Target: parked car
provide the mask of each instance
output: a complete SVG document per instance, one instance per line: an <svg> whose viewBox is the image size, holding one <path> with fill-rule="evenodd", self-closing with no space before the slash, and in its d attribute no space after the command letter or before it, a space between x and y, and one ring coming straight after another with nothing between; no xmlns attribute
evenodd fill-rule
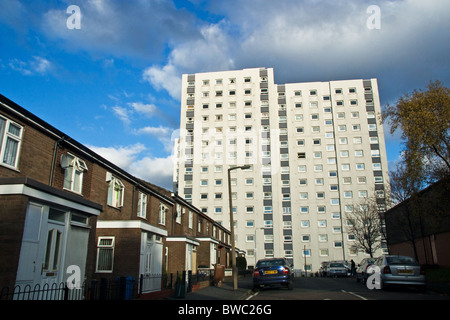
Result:
<svg viewBox="0 0 450 320"><path fill-rule="evenodd" d="M262 287L266 287L270 286L281 285L287 287L290 291L293 287L294 273L293 265L289 263L285 258L273 258L269 259L262 259L258 261L255 267L253 275L253 289L258 289Z"/></svg>
<svg viewBox="0 0 450 320"><path fill-rule="evenodd" d="M380 275L380 289L390 285L406 285L419 287L420 289L425 290L426 288L426 279L424 270L414 258L408 256L392 255L383 255L376 260L373 265L379 267Z"/></svg>
<svg viewBox="0 0 450 320"><path fill-rule="evenodd" d="M347 277L349 271L345 264L341 262L332 262L328 265L327 270L327 275L330 277Z"/></svg>
<svg viewBox="0 0 450 320"><path fill-rule="evenodd" d="M361 281L364 285L365 284L369 275L368 276L367 271L368 267L374 263L376 259L374 258L365 258L359 263L357 268L356 269L356 281L359 282Z"/></svg>

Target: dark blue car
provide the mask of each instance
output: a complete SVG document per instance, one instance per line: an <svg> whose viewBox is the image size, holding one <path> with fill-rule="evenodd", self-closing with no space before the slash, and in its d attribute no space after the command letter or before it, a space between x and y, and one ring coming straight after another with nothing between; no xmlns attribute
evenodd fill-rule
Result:
<svg viewBox="0 0 450 320"><path fill-rule="evenodd" d="M293 287L294 274L293 265L289 263L285 258L272 258L270 259L263 259L258 261L255 267L253 275L253 289L258 289L262 287L266 287L278 285L284 286L291 290Z"/></svg>

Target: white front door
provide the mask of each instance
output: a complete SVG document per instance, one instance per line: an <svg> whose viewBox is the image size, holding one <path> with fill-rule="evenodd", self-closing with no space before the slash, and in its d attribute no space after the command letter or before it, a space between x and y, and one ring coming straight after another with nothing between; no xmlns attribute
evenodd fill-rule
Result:
<svg viewBox="0 0 450 320"><path fill-rule="evenodd" d="M162 268L162 244L154 241L153 240L150 234L146 234L143 238L144 243L143 246L143 251L141 257L141 274L143 278L142 285L142 292L146 292L157 291L161 290Z"/></svg>
<svg viewBox="0 0 450 320"><path fill-rule="evenodd" d="M49 289L53 286L57 286L62 282L63 276L62 264L65 251L65 226L66 212L54 209L42 204L33 203L29 203L27 211L17 274L16 279L16 285L20 286L22 292L25 290L38 290Z"/></svg>
<svg viewBox="0 0 450 320"><path fill-rule="evenodd" d="M64 225L56 224L49 221L47 225L47 229L44 259L41 266L41 282L42 286L48 284L50 288L54 285L59 285L61 281L62 277L61 262L63 250L64 232Z"/></svg>

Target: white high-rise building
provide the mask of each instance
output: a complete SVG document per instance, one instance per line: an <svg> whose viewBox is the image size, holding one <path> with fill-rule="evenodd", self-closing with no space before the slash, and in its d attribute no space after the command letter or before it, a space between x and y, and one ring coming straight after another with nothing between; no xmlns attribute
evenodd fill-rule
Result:
<svg viewBox="0 0 450 320"><path fill-rule="evenodd" d="M182 82L180 137L175 149L174 191L228 228L230 223L227 170L231 167L249 165L249 169L238 169L231 171L231 187L236 247L245 251L248 265L254 265L256 260L267 257L286 257L292 259L296 269L317 271L322 261L345 260L358 262L367 255L352 249L354 235L348 233L345 215L365 198L376 193L382 198L384 187L389 181L383 128L380 122L380 103L376 79L320 82L274 84L273 68L254 68L240 70L183 75Z"/></svg>

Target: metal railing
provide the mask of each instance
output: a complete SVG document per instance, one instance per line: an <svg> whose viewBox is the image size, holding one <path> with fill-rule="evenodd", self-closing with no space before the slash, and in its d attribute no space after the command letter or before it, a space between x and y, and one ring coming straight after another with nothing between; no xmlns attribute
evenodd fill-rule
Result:
<svg viewBox="0 0 450 320"><path fill-rule="evenodd" d="M68 289L66 282L49 284L21 285L16 285L13 287L3 287L0 291L0 300L126 300L133 299L135 294L135 283L134 279L122 277L114 279L109 279L103 278L99 280L95 279L88 282L84 282L80 287Z"/></svg>
<svg viewBox="0 0 450 320"><path fill-rule="evenodd" d="M13 287L3 287L0 292L0 300L83 300L85 295L84 292L84 286L79 289L69 289L65 283L54 283L52 284L46 284L42 285L38 284L34 285L26 284L28 285L17 285Z"/></svg>
<svg viewBox="0 0 450 320"><path fill-rule="evenodd" d="M173 289L178 280L187 285L187 292L192 291L192 286L206 280L213 284L214 278L214 269L203 268L199 268L195 274L190 271L180 271L175 274L162 275L158 274L147 276L141 275L137 282L131 277L106 278L94 279L90 281L86 281L78 287L74 288L69 288L65 282L49 284L34 284L16 285L12 287L6 286L0 289L0 300L128 300L138 298L143 292L142 290L144 282L152 279L162 285L159 286L155 285L153 290Z"/></svg>

